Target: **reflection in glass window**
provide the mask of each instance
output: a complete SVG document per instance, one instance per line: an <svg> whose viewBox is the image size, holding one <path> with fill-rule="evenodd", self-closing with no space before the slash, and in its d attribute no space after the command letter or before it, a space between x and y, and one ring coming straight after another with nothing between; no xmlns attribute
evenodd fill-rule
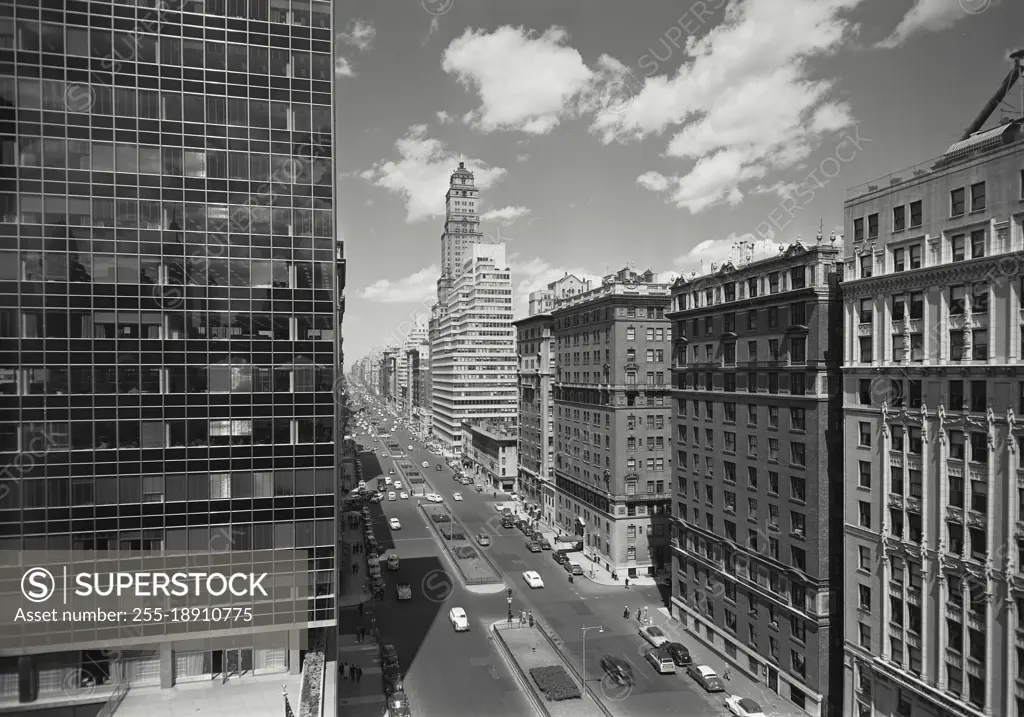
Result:
<svg viewBox="0 0 1024 717"><path fill-rule="evenodd" d="M67 143L67 167L71 169L79 169L88 170L90 166L91 147L90 142L83 140L69 140Z"/></svg>
<svg viewBox="0 0 1024 717"><path fill-rule="evenodd" d="M88 198L80 197L70 197L68 201L68 209L67 216L68 224L74 226L88 226L91 222L91 203Z"/></svg>
<svg viewBox="0 0 1024 717"><path fill-rule="evenodd" d="M270 48L270 74L274 76L289 76L292 60L291 53L288 49Z"/></svg>
<svg viewBox="0 0 1024 717"><path fill-rule="evenodd" d="M114 254L93 254L93 280L98 283L116 283L116 262Z"/></svg>
<svg viewBox="0 0 1024 717"><path fill-rule="evenodd" d="M138 173L138 149L137 145L119 144L115 147L116 155L116 172Z"/></svg>
<svg viewBox="0 0 1024 717"><path fill-rule="evenodd" d="M143 174L162 174L162 161L160 149L156 147L139 147L138 164L138 171Z"/></svg>
<svg viewBox="0 0 1024 717"><path fill-rule="evenodd" d="M19 197L19 222L26 224L42 224L42 199L41 195L24 194Z"/></svg>
<svg viewBox="0 0 1024 717"><path fill-rule="evenodd" d="M285 102L271 101L271 129L289 129L289 117L290 113L288 103Z"/></svg>
<svg viewBox="0 0 1024 717"><path fill-rule="evenodd" d="M182 63L183 67L202 69L204 66L204 43L200 40L182 39Z"/></svg>
<svg viewBox="0 0 1024 717"><path fill-rule="evenodd" d="M137 116L136 99L136 90L127 88L115 88L114 94L115 108L115 115L122 117L131 117L133 118Z"/></svg>
<svg viewBox="0 0 1024 717"><path fill-rule="evenodd" d="M182 94L183 114L184 121L190 122L201 123L205 123L205 105L204 98L198 95Z"/></svg>
<svg viewBox="0 0 1024 717"><path fill-rule="evenodd" d="M94 142L92 146L91 167L93 171L111 172L115 171L114 148L111 143L103 142Z"/></svg>
<svg viewBox="0 0 1024 717"><path fill-rule="evenodd" d="M162 35L159 42L160 48L160 55L161 63L166 65L177 66L181 65L181 39Z"/></svg>
<svg viewBox="0 0 1024 717"><path fill-rule="evenodd" d="M156 119L161 119L161 103L160 92L153 90L144 90L140 89L137 94L138 108L138 115L141 118Z"/></svg>
<svg viewBox="0 0 1024 717"><path fill-rule="evenodd" d="M226 124L227 117L226 98L214 96L206 96L206 122L209 124L217 124L219 125Z"/></svg>
<svg viewBox="0 0 1024 717"><path fill-rule="evenodd" d="M206 153L201 150L184 150L184 176L189 177L205 178L207 176L206 157Z"/></svg>
<svg viewBox="0 0 1024 717"><path fill-rule="evenodd" d="M93 225L101 227L112 227L115 223L115 204L113 199L101 198L93 198L92 203Z"/></svg>

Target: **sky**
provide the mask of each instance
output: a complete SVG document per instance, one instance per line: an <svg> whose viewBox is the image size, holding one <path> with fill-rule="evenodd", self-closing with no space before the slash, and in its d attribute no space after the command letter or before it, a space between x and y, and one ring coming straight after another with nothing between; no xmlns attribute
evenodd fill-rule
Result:
<svg viewBox="0 0 1024 717"><path fill-rule="evenodd" d="M604 0L346 0L337 11L338 225L348 264L343 337L347 365L407 335L412 321L426 317L436 293L447 178L461 159L474 172L481 197L482 231L507 240L517 318L526 315L528 293L569 273L596 279L625 267L660 272L702 271L753 247L754 259L798 240L813 244L820 227L842 235L843 203L850 188L939 156L958 139L1010 70L1008 52L1024 47L1024 4L1018 0L650 0L635 3ZM1020 100L1016 88L993 117L1020 115Z"/></svg>

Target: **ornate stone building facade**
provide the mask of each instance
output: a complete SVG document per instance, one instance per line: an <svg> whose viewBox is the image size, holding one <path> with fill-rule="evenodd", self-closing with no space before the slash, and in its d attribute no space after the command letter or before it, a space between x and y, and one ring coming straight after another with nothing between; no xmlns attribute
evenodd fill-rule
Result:
<svg viewBox="0 0 1024 717"><path fill-rule="evenodd" d="M847 265L843 293L846 320L845 373L846 646L847 715L1024 715L1024 579L1019 568L1024 539L1024 467L1022 463L1024 396L1021 253L1024 249L1024 143L1017 121L959 142L938 160L855 191L845 207Z"/></svg>

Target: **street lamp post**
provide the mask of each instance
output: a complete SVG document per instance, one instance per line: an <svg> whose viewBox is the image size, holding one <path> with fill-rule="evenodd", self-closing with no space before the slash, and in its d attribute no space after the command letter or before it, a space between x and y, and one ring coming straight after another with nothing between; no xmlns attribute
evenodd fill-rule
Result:
<svg viewBox="0 0 1024 717"><path fill-rule="evenodd" d="M583 638L582 651L582 667L581 684L584 697L587 693L586 684L586 635L589 630L597 629L599 633L603 633L603 626L583 626L582 629Z"/></svg>

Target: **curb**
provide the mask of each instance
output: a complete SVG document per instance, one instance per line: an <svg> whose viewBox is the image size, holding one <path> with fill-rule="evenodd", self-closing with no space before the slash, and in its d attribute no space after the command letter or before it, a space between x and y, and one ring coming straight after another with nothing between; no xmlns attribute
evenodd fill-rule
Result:
<svg viewBox="0 0 1024 717"><path fill-rule="evenodd" d="M471 586L505 584L505 581L489 560L483 554L479 547L471 544L478 556L482 558L495 575L494 579L469 578L458 563L458 559L454 556L448 543L440 529L439 524L434 522L425 505L419 503L418 508L430 527L434 536L435 541L440 544L443 552L460 576L464 585L467 589ZM449 515L453 518L450 524L454 526L457 525L461 531L465 531L465 527L454 518L449 511ZM467 541L471 541L468 534Z"/></svg>
<svg viewBox="0 0 1024 717"><path fill-rule="evenodd" d="M494 641L498 644L500 653L519 683L523 692L527 694L537 714L546 717L550 717L550 713L536 692L531 686L526 675L523 670L515 659L500 633L496 623L492 623L490 629L494 637Z"/></svg>
<svg viewBox="0 0 1024 717"><path fill-rule="evenodd" d="M580 674L575 667L563 652L556 644L539 620L535 624L540 633L542 634L551 647L559 656L565 667L577 680L584 687L584 691L588 693L601 712L607 717L614 717L611 712L598 697L593 689Z"/></svg>

